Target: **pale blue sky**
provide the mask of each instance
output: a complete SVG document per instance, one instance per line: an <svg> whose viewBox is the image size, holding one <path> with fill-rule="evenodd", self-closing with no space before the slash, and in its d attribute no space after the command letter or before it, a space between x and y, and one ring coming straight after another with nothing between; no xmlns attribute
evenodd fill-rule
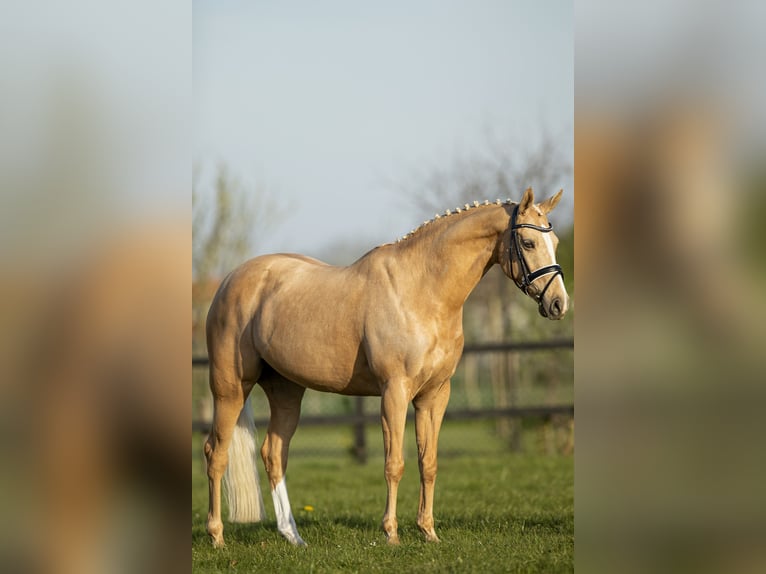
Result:
<svg viewBox="0 0 766 574"><path fill-rule="evenodd" d="M371 245L395 239L422 221L421 214L413 213L388 182L403 179L417 166L439 166L482 147L487 129L516 141L536 142L541 126L562 139L562 150L571 159L573 152L573 2L461 1L406 2L397 0L380 3L345 1L309 2L195 1L193 17L194 159L210 167L222 159L247 183L267 188L291 210L274 233L258 245L257 252L292 251L319 254L323 246L340 241L358 242L360 254Z"/></svg>

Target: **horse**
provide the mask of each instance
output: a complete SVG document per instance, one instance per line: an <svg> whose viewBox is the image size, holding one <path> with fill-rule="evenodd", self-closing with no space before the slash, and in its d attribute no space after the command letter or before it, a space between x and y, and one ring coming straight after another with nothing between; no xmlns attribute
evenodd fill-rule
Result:
<svg viewBox="0 0 766 574"><path fill-rule="evenodd" d="M414 405L420 484L417 524L427 541L438 542L433 516L438 435L450 394L450 384L463 350L462 305L480 280L495 263L538 305L539 313L551 320L561 319L568 309L568 297L555 253L558 240L546 216L560 201L563 190L536 205L532 188L527 188L520 202L502 201L467 204L433 218L395 242L377 246L348 267L333 266L299 254L266 254L243 263L223 280L211 304L206 323L210 385L214 402L212 430L204 445L209 483L209 509L206 528L216 548L224 544L221 510L221 482L225 473L231 522L259 521L264 514L256 472L252 417L247 399L254 385L260 384L270 404L270 421L260 452L269 481L279 531L291 544L304 545L293 518L285 482L289 446L299 420L302 397L306 388L346 395L380 396L387 498L381 526L389 544L398 544L397 489L404 470L403 440L408 402Z"/></svg>

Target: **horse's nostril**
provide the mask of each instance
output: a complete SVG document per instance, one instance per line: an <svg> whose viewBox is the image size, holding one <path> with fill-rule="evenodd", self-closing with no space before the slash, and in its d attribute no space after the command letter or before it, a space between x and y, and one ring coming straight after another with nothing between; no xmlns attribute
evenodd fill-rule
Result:
<svg viewBox="0 0 766 574"><path fill-rule="evenodd" d="M552 315L556 316L560 315L562 310L561 301L559 298L555 298L557 299L554 299L551 305L551 309Z"/></svg>

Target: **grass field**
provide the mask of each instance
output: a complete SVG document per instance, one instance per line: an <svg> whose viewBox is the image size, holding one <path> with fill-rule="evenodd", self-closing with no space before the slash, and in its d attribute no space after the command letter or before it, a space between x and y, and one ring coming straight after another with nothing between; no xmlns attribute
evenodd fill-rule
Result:
<svg viewBox="0 0 766 574"><path fill-rule="evenodd" d="M194 572L546 572L573 572L574 544L573 463L572 456L538 454L536 430L525 430L525 454L512 454L494 434L492 422L449 422L444 425L440 442L439 472L435 501L436 528L441 544L425 544L415 524L419 485L414 433L408 424L405 474L400 486L398 512L401 546L389 548L379 527L386 499L380 430L372 426L367 429L371 456L367 465L359 465L344 453L351 446L351 431L347 428L299 428L292 445L287 484L299 532L309 547L294 548L277 533L269 489L263 491L269 519L259 524L225 524L226 548L214 550L205 532L207 505L207 484L201 452L202 436L194 435L192 450L192 556Z"/></svg>

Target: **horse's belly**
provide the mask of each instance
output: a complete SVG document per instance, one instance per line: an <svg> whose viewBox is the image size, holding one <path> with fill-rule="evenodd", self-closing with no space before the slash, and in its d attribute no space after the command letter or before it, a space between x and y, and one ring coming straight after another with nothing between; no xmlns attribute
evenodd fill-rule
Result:
<svg viewBox="0 0 766 574"><path fill-rule="evenodd" d="M373 378L363 377L354 377L349 381L339 390L335 390L328 388L310 387L322 391L334 392L339 394L355 396L381 396L381 387L377 380Z"/></svg>
<svg viewBox="0 0 766 574"><path fill-rule="evenodd" d="M377 396L381 394L379 384L370 373L346 373L336 368L327 369L325 365L320 366L308 363L285 362L269 356L263 357L269 365L286 378L307 388L319 391L348 395L367 396Z"/></svg>
<svg viewBox="0 0 766 574"><path fill-rule="evenodd" d="M308 345L297 345L294 340L277 341L273 336L267 344L256 344L256 349L262 359L283 376L296 383L314 390L350 395L380 396L380 386L370 370L365 357L358 344L344 343L342 337L312 338L313 343Z"/></svg>

